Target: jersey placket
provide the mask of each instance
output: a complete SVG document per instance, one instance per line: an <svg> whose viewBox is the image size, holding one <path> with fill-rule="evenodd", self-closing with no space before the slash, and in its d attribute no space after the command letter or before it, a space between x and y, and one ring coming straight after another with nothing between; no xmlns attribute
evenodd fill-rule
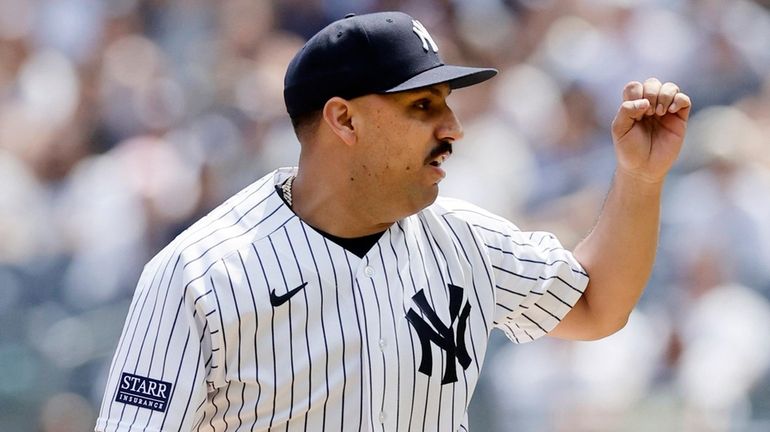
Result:
<svg viewBox="0 0 770 432"><path fill-rule="evenodd" d="M368 427L375 431L381 430L385 416L382 411L383 389L386 385L384 378L383 355L380 347L382 338L381 308L377 294L380 285L384 286L369 258L366 256L359 261L353 281L355 306L359 317L362 331L361 350L363 358L362 365L362 384L365 390L363 411L368 414L364 418L369 420Z"/></svg>

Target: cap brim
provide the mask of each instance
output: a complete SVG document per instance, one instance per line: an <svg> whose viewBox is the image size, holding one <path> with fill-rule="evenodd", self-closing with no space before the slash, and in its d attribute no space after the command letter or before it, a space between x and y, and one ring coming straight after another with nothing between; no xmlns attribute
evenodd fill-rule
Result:
<svg viewBox="0 0 770 432"><path fill-rule="evenodd" d="M455 89L474 85L490 79L498 73L497 69L487 68L479 68L450 65L442 65L423 72L394 87L383 92L390 93L410 90L442 83L448 83L452 89Z"/></svg>

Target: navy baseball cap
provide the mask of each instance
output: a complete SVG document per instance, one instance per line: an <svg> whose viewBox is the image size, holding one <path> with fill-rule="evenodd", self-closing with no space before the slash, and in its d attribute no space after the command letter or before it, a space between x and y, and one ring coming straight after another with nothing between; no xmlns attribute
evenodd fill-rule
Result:
<svg viewBox="0 0 770 432"><path fill-rule="evenodd" d="M313 36L295 56L289 64L284 81L284 97L288 114L293 117L322 108L331 97L337 96L347 99L374 93L390 93L414 89L441 83L448 83L453 90L482 82L498 74L496 69L446 65L439 56L437 45L423 25L412 17L402 12L381 12L362 15L349 14L343 19L333 22Z"/></svg>

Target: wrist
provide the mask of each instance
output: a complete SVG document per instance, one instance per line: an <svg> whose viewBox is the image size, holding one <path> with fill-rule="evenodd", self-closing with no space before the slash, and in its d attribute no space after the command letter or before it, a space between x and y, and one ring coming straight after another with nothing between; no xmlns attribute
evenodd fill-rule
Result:
<svg viewBox="0 0 770 432"><path fill-rule="evenodd" d="M665 181L665 177L653 177L631 172L619 167L616 171L614 177L614 185L627 193L632 193L642 195L660 195Z"/></svg>

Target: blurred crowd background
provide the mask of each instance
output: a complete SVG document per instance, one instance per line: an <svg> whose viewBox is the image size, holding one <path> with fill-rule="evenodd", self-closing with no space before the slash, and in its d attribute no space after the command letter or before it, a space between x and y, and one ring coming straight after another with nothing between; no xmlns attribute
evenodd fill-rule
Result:
<svg viewBox="0 0 770 432"><path fill-rule="evenodd" d="M695 106L683 155L666 184L659 252L652 279L628 326L612 337L593 343L569 343L548 338L518 347L496 331L469 415L473 431L769 431L770 423L770 1L709 0L0 0L0 371L0 431L83 432L93 428L108 369L139 273L146 261L189 224L235 192L276 167L294 165L299 149L284 109L281 87L286 64L308 36L349 12L401 9L419 18L432 33L446 62L499 67L501 75L482 85L453 93L449 100L465 127L466 137L455 149L441 193L466 199L509 218L524 230L550 230L572 247L590 230L608 188L615 162L608 129L626 82L652 76L677 83L691 96Z"/></svg>

